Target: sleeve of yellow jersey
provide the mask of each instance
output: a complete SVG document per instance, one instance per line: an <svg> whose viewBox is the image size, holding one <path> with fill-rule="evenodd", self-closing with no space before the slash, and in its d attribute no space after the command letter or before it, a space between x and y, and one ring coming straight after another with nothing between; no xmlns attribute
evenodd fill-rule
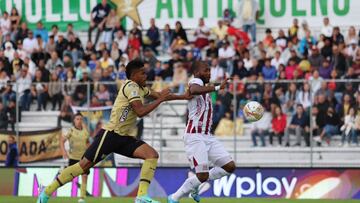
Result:
<svg viewBox="0 0 360 203"><path fill-rule="evenodd" d="M69 139L70 139L72 131L72 129L69 129L63 136L64 138Z"/></svg>
<svg viewBox="0 0 360 203"><path fill-rule="evenodd" d="M127 85L124 89L124 95L128 100L129 104L130 103L137 100L141 100L140 93L140 89L138 85L136 84L131 83Z"/></svg>

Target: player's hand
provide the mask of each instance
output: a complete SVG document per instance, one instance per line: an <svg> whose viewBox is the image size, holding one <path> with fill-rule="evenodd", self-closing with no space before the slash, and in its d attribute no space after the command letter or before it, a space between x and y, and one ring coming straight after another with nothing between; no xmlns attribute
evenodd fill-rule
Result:
<svg viewBox="0 0 360 203"><path fill-rule="evenodd" d="M227 82L229 82L233 79L231 77L229 78L225 78L224 82L223 80L222 83L220 85L220 89L225 89L227 84L229 83Z"/></svg>
<svg viewBox="0 0 360 203"><path fill-rule="evenodd" d="M184 95L184 99L186 100L190 100L193 99L193 95L191 95L190 90L187 90Z"/></svg>
<svg viewBox="0 0 360 203"><path fill-rule="evenodd" d="M170 100L171 94L170 88L169 90L168 88L163 90L160 92L160 98L159 96L160 101L164 102L162 101L167 101L169 98Z"/></svg>

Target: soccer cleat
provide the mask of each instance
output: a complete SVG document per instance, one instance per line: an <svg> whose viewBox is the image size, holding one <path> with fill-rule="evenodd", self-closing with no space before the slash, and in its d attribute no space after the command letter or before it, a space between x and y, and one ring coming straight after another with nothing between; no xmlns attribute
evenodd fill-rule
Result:
<svg viewBox="0 0 360 203"><path fill-rule="evenodd" d="M37 203L47 203L50 197L49 196L45 194L44 190L43 190L38 197Z"/></svg>
<svg viewBox="0 0 360 203"><path fill-rule="evenodd" d="M172 199L171 195L169 195L167 199L167 203L179 203L179 201L176 201Z"/></svg>
<svg viewBox="0 0 360 203"><path fill-rule="evenodd" d="M198 203L199 203L201 198L200 197L199 193L199 189L197 186L197 188L193 190L190 194L190 195L193 199L195 201Z"/></svg>
<svg viewBox="0 0 360 203"><path fill-rule="evenodd" d="M78 203L85 203L87 202L83 199L81 197L78 201Z"/></svg>
<svg viewBox="0 0 360 203"><path fill-rule="evenodd" d="M154 200L148 196L146 195L142 195L144 196L140 196L136 197L135 202L136 203L161 203L158 201Z"/></svg>

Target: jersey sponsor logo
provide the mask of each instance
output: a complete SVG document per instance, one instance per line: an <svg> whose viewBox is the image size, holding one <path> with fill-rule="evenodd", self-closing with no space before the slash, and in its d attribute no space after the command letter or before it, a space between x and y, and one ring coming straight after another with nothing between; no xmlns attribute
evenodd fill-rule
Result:
<svg viewBox="0 0 360 203"><path fill-rule="evenodd" d="M130 111L131 110L131 106L126 106L123 111L120 117L120 122L125 122Z"/></svg>

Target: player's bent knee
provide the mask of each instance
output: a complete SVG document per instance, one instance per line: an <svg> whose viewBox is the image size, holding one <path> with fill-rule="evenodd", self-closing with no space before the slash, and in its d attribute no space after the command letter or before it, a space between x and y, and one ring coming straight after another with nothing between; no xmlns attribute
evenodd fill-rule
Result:
<svg viewBox="0 0 360 203"><path fill-rule="evenodd" d="M84 158L81 159L79 163L80 167L83 169L84 173L85 174L89 174L89 170L94 164L94 163L90 161L84 157Z"/></svg>
<svg viewBox="0 0 360 203"><path fill-rule="evenodd" d="M230 173L233 173L235 171L236 167L235 163L236 162L232 161L228 163L222 168L227 172Z"/></svg>
<svg viewBox="0 0 360 203"><path fill-rule="evenodd" d="M209 173L207 172L203 173L197 173L196 175L199 181L203 183L204 182L206 182L209 178Z"/></svg>

